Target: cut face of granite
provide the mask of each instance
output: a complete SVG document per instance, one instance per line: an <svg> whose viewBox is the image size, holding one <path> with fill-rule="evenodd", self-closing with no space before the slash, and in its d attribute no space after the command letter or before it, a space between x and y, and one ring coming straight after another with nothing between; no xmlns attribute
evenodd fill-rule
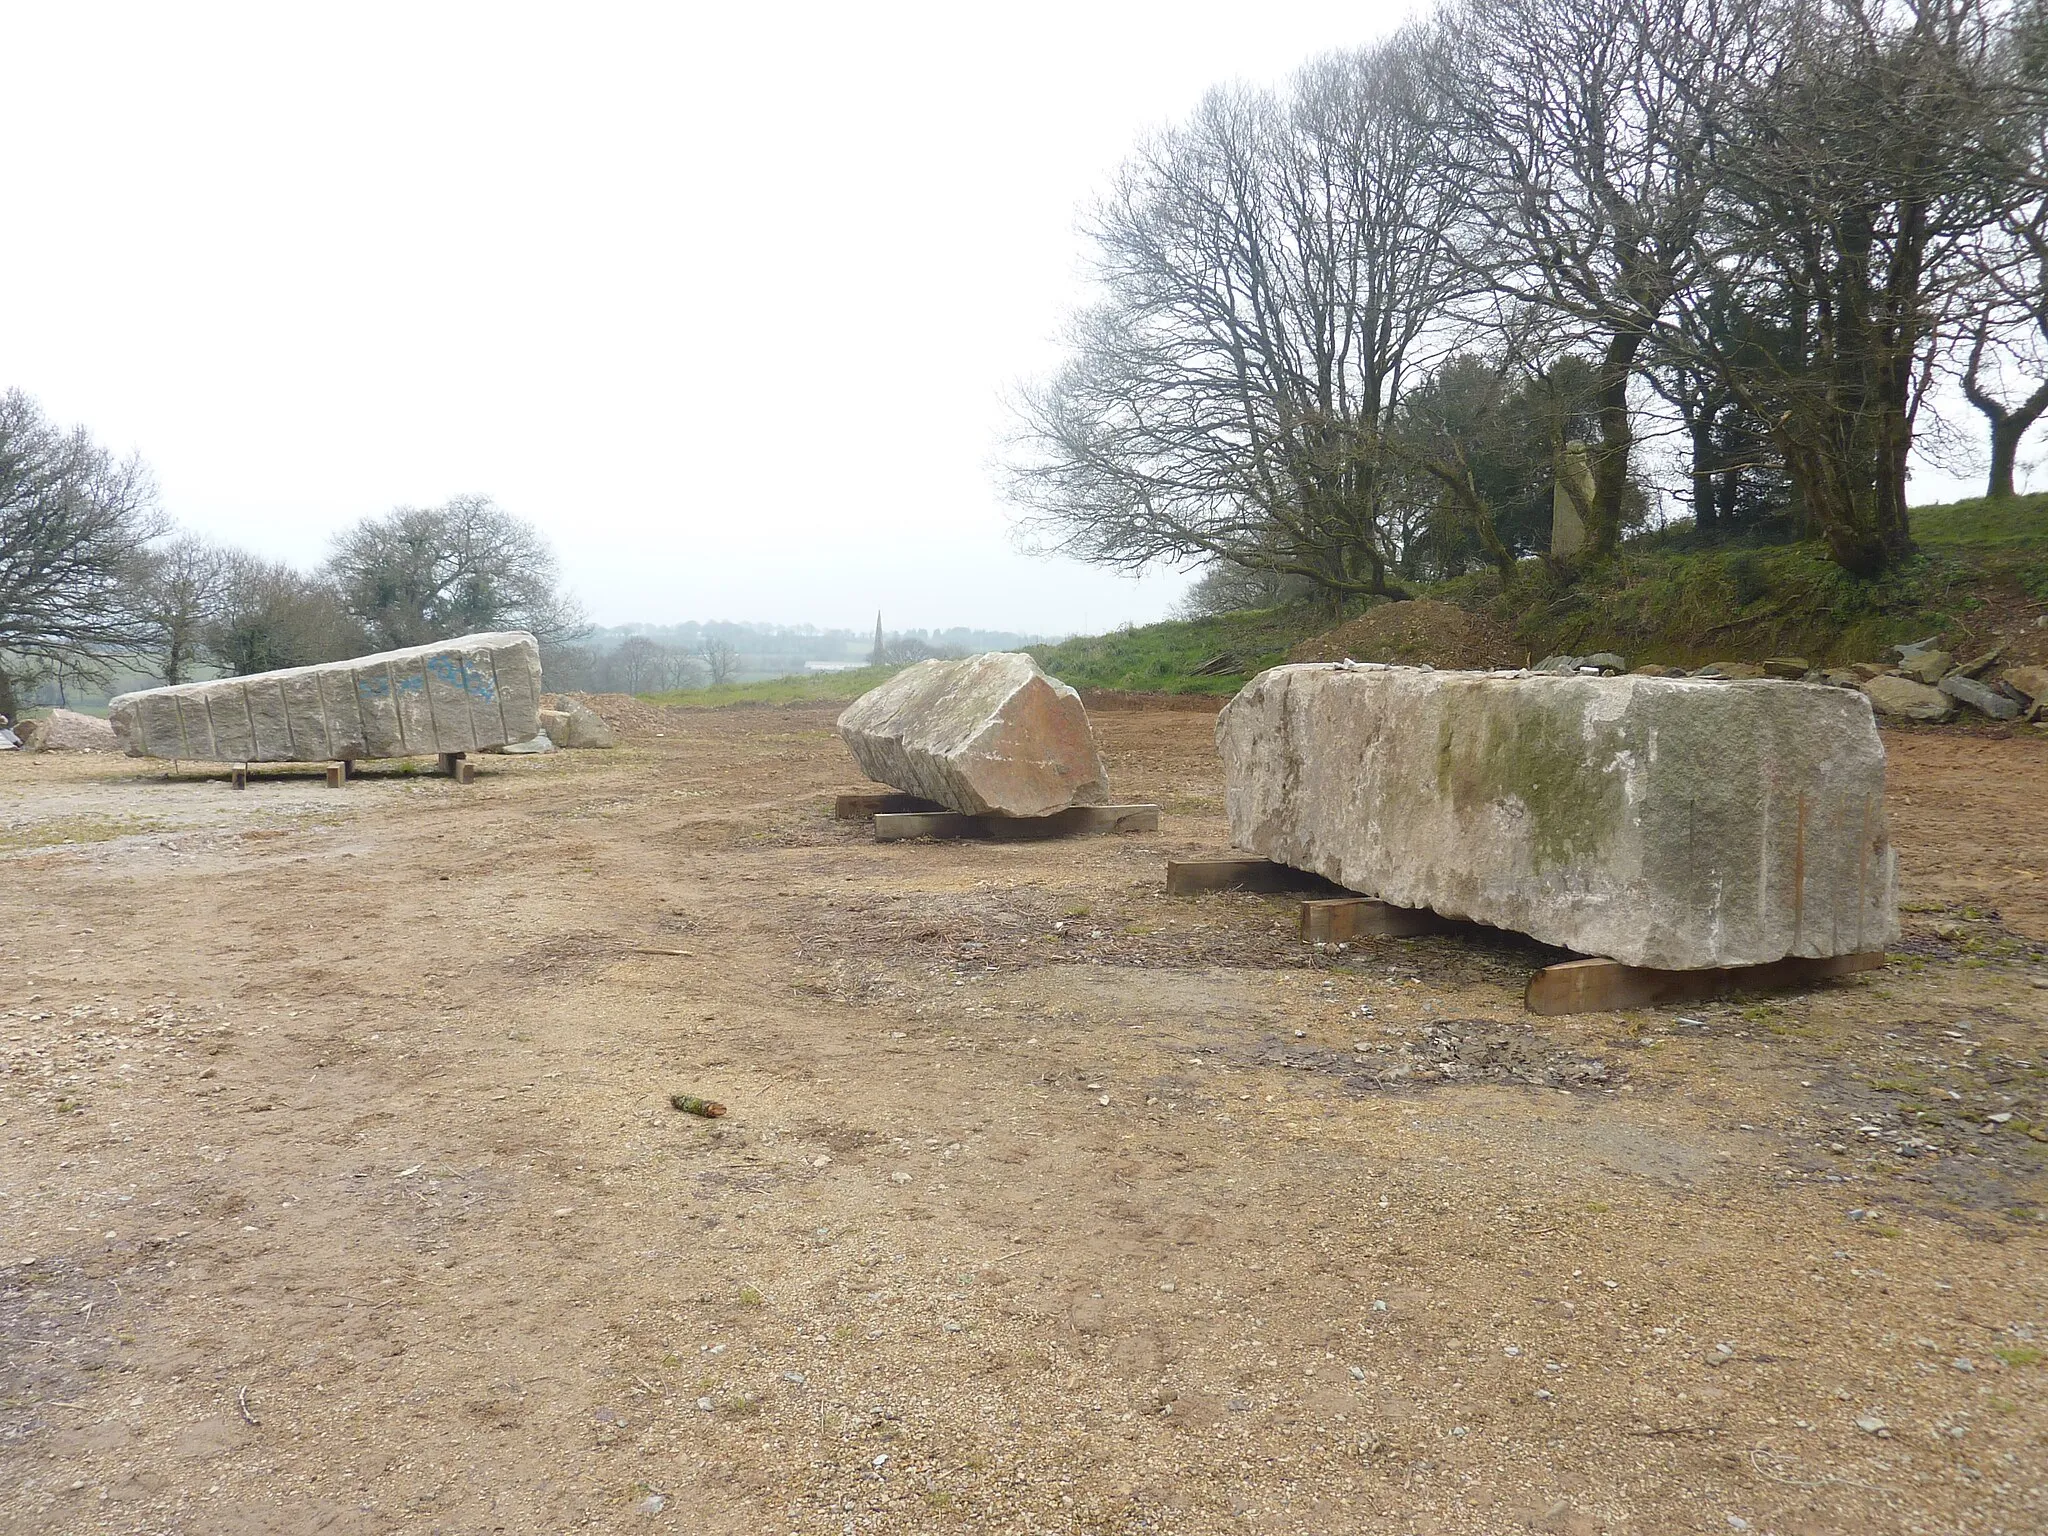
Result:
<svg viewBox="0 0 2048 1536"><path fill-rule="evenodd" d="M466 752L530 739L539 732L540 667L535 639L522 631L479 634L335 663L153 689L119 696L109 704L109 718L122 750L136 756L229 762L324 761Z"/></svg>
<svg viewBox="0 0 2048 1536"><path fill-rule="evenodd" d="M1895 868L1884 816L1883 752L1868 703L1861 695L1819 685L1378 669L1343 671L1315 665L1276 668L1253 679L1219 716L1216 739L1225 765L1230 828L1236 846L1390 902L1519 931L1551 944L1640 966L1688 970L1876 950L1897 934Z"/></svg>
<svg viewBox="0 0 2048 1536"><path fill-rule="evenodd" d="M869 778L968 815L1045 816L1075 806L1107 803L1107 777L1081 699L1072 688L1043 674L1027 654L991 653L965 660L919 662L857 700L838 720L841 735Z"/></svg>

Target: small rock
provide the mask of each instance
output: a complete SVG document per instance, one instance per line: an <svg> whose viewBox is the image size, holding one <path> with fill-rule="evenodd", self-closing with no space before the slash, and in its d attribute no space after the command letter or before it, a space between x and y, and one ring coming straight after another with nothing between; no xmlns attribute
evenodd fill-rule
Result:
<svg viewBox="0 0 2048 1536"><path fill-rule="evenodd" d="M1883 1437L1889 1437L1889 1426L1884 1420L1874 1415L1867 1415L1858 1418L1855 1422L1855 1427L1868 1434Z"/></svg>
<svg viewBox="0 0 2048 1536"><path fill-rule="evenodd" d="M640 1512L648 1514L658 1514L665 1508L666 1500L664 1496L658 1493L649 1495L638 1507Z"/></svg>
<svg viewBox="0 0 2048 1536"><path fill-rule="evenodd" d="M897 1184L907 1184L912 1181L912 1175L904 1171L895 1171L890 1176L891 1182Z"/></svg>
<svg viewBox="0 0 2048 1536"><path fill-rule="evenodd" d="M1557 654L1547 657L1535 664L1532 670L1538 673L1570 674L1575 672L1581 662L1579 657L1562 654Z"/></svg>
<svg viewBox="0 0 2048 1536"><path fill-rule="evenodd" d="M781 1374L784 1381L793 1385L803 1386L807 1383L804 1373L796 1371L787 1371Z"/></svg>
<svg viewBox="0 0 2048 1536"><path fill-rule="evenodd" d="M1717 661L1699 669L1694 673L1695 677L1719 680L1755 680L1765 676L1763 669L1751 663L1736 661Z"/></svg>
<svg viewBox="0 0 2048 1536"><path fill-rule="evenodd" d="M714 1402L709 1396L699 1398L696 1402L697 1409L704 1412L714 1412Z"/></svg>
<svg viewBox="0 0 2048 1536"><path fill-rule="evenodd" d="M1954 668L1953 657L1946 651L1935 650L1915 653L1909 658L1902 659L1899 668L1901 674L1911 679L1931 686L1937 683Z"/></svg>
<svg viewBox="0 0 2048 1536"><path fill-rule="evenodd" d="M1801 680L1811 668L1805 658L1797 657L1775 657L1766 659L1761 665L1766 676L1789 680Z"/></svg>
<svg viewBox="0 0 2048 1536"><path fill-rule="evenodd" d="M1626 661L1619 655L1610 651L1601 651L1586 656L1580 659L1579 668L1596 667L1605 675L1619 675L1627 671Z"/></svg>
<svg viewBox="0 0 2048 1536"><path fill-rule="evenodd" d="M2048 666L2020 666L2006 668L2001 679L2005 684L2023 694L2034 704L2048 703Z"/></svg>
<svg viewBox="0 0 2048 1536"><path fill-rule="evenodd" d="M1894 669L1887 665L1875 663L1854 663L1849 669L1860 679L1865 680L1891 674Z"/></svg>
<svg viewBox="0 0 2048 1536"><path fill-rule="evenodd" d="M1990 650L1957 667L1957 672L1966 677L1973 678L1977 677L2003 654L2006 648L2003 642Z"/></svg>
<svg viewBox="0 0 2048 1536"><path fill-rule="evenodd" d="M1876 712L1889 717L1929 723L1939 723L1952 719L1955 711L1949 696L1934 688L1902 676L1880 676L1866 681L1860 686Z"/></svg>
<svg viewBox="0 0 2048 1536"><path fill-rule="evenodd" d="M2018 704L1993 688L1957 671L1940 680L1938 691L1993 719L2008 720L2016 718L2022 712Z"/></svg>
<svg viewBox="0 0 2048 1536"><path fill-rule="evenodd" d="M1919 655L1938 650L1940 646L1940 635L1936 634L1919 641L1905 643L1888 647L1887 654L1901 663Z"/></svg>

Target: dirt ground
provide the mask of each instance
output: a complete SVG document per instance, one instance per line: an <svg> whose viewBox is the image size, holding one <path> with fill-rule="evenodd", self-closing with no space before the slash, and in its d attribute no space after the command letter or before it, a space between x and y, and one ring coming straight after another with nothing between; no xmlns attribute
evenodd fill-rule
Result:
<svg viewBox="0 0 2048 1536"><path fill-rule="evenodd" d="M27 1532L1563 1532L2038 1532L2048 1528L2048 1071L2048 739L1888 732L1908 926L1886 969L1808 994L1532 1022L1518 990L1544 952L1510 939L1371 940L1321 957L1297 944L1281 897L1163 895L1163 860L1227 843L1207 715L1123 710L1099 715L1119 794L1164 803L1161 834L1055 843L877 843L829 817L829 790L859 782L822 707L657 716L619 752L487 760L473 788L423 776L259 781L245 793L110 758L0 756L0 1147L0 1530ZM677 1090L730 1105L718 1122L672 1111Z"/></svg>

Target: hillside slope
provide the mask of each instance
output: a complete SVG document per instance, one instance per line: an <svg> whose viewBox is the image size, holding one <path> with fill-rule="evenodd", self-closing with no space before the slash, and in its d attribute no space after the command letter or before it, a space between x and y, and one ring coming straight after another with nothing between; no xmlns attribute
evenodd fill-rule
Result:
<svg viewBox="0 0 2048 1536"><path fill-rule="evenodd" d="M1632 663L1686 666L1796 654L1817 666L1877 658L1887 646L1938 634L1959 651L1990 648L1996 636L2013 637L2013 659L2048 661L2048 629L2033 628L2048 611L2048 494L2003 502L1971 501L1917 509L1912 516L1919 554L1878 582L1857 582L1829 561L1817 542L1688 550L1678 538L1656 535L1629 544L1606 569L1565 583L1537 559L1524 560L1507 592L1491 571L1424 588L1419 602L1374 605L1335 629L1328 613L1305 606L1172 621L1032 648L1042 667L1080 688L1228 695L1259 670L1287 659L1360 659L1456 666L1516 665L1559 652L1619 651Z"/></svg>

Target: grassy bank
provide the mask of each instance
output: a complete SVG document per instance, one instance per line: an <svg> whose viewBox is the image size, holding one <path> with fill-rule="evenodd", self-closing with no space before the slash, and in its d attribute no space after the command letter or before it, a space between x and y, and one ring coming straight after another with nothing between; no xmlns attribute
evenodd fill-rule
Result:
<svg viewBox="0 0 2048 1536"><path fill-rule="evenodd" d="M1175 620L1031 648L1031 653L1047 672L1078 688L1170 693L1231 694L1252 674L1284 660L1286 651L1303 637L1327 626L1328 620L1301 609L1275 609L1193 620Z"/></svg>
<svg viewBox="0 0 2048 1536"><path fill-rule="evenodd" d="M1425 587L1419 593L1484 617L1511 644L1516 660L1560 652L1619 651L1634 664L1698 665L1797 654L1818 665L1876 658L1888 645L1937 633L1964 637L2030 606L2048 605L2048 494L2002 502L1975 500L1918 509L1912 515L1918 554L1876 582L1857 581L1831 562L1819 543L1691 548L1684 535L1654 535L1630 543L1606 568L1561 581L1539 559L1524 560L1506 591L1491 570ZM1161 623L1033 649L1045 669L1079 687L1175 693L1226 693L1336 622L1321 609L1288 608Z"/></svg>
<svg viewBox="0 0 2048 1536"><path fill-rule="evenodd" d="M680 707L712 708L744 704L778 704L850 701L894 675L900 668L892 664L829 672L816 672L640 696L649 702Z"/></svg>

